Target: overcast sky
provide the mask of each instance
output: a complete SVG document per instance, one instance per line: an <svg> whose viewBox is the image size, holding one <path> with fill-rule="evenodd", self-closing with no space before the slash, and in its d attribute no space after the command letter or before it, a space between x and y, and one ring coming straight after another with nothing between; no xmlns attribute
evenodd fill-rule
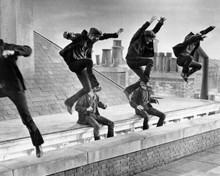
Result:
<svg viewBox="0 0 220 176"><path fill-rule="evenodd" d="M209 57L213 59L220 59L220 0L34 0L34 29L38 32L62 47L63 47L70 42L63 38L62 35L64 31L69 31L79 33L84 29L89 30L90 27L95 27L107 33L116 32L120 27L124 28L124 32L120 35L119 39L122 40L122 44L124 47L124 57L125 57L129 42L134 33L147 21L153 16L160 18L161 16L167 19L157 35L157 39L159 40L159 52L172 52L172 47L176 44L183 41L185 35L191 31L195 33L212 25L217 27L212 32L208 34L206 39L200 44ZM96 54L102 54L102 49L112 49L113 39L109 39L107 40L97 42L94 46L93 59ZM156 25L155 21L148 29L152 29Z"/></svg>

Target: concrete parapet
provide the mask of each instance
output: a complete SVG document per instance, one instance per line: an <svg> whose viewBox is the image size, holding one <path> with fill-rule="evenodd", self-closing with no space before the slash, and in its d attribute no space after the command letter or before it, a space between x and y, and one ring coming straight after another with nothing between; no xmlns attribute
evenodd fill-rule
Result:
<svg viewBox="0 0 220 176"><path fill-rule="evenodd" d="M182 122L164 126L159 128L154 128L125 135L120 135L115 137L78 145L48 152L46 152L42 158L38 159L34 156L31 156L0 162L0 169L1 175L14 176L38 176L51 175L55 176L62 175L92 175L97 173L101 173L105 175L113 175L117 173L119 175L127 174L134 175L147 170L176 160L218 145L220 141L220 130L219 128L220 124L219 115L210 115L212 116Z"/></svg>

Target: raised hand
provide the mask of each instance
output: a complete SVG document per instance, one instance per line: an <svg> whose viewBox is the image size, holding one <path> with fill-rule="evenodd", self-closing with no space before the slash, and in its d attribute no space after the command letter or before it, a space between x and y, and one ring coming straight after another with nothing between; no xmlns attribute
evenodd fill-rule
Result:
<svg viewBox="0 0 220 176"><path fill-rule="evenodd" d="M163 22L162 23L167 19L164 17L160 17L160 18L159 22Z"/></svg>
<svg viewBox="0 0 220 176"><path fill-rule="evenodd" d="M15 51L13 50L4 50L2 54L2 55L4 58L8 58L8 56L16 54L15 53Z"/></svg>
<svg viewBox="0 0 220 176"><path fill-rule="evenodd" d="M117 32L118 35L124 31L123 27L122 29L121 27Z"/></svg>
<svg viewBox="0 0 220 176"><path fill-rule="evenodd" d="M154 16L150 19L149 23L151 23L156 20L156 16Z"/></svg>

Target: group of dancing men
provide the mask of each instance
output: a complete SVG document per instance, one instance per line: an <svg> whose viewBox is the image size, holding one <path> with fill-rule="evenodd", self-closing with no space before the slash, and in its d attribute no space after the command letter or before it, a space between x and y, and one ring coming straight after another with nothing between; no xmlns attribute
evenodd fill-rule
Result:
<svg viewBox="0 0 220 176"><path fill-rule="evenodd" d="M103 33L96 28L90 28L89 31L84 30L80 33L66 32L63 33L63 37L71 42L59 52L65 61L71 72L75 73L82 85L82 89L77 92L72 96L66 99L64 103L69 113L72 114L72 109L74 105L79 117L77 123L82 124L91 125L94 129L94 139L99 141L100 137L99 131L100 129L100 124L108 126L108 130L107 137L114 137L114 122L104 117L99 114L98 108L106 109L107 105L101 102L96 92L102 91L100 85L93 72L92 50L94 42L111 38L117 38L123 31L122 27L116 33ZM153 41L156 37L156 34L164 24L165 19L164 17L160 17L155 27L151 30L146 29L157 19L154 15L150 20L145 22L136 32L131 39L126 57L127 65L138 75L139 79L137 82L125 88L124 92L130 104L135 110L136 114L144 118L143 125L143 131L149 128L148 122L150 114L159 117L157 124L157 126L162 126L166 117L164 113L154 108L151 103L160 103L157 99L151 97L152 91L152 87L149 85L150 73L153 66L154 48ZM9 44L0 39L0 97L7 97L15 104L23 123L29 131L32 143L36 150L36 156L40 158L43 154L42 145L44 141L41 134L32 117L29 111L25 94L26 87L25 86L23 77L16 63L19 56L29 57L33 51L29 46L25 45ZM194 60L194 54L200 45L200 41L203 41L207 34L216 27L211 26L195 34L191 32L184 38L184 41L174 46L173 51L177 59L177 64L183 68L182 70L181 77L187 82L189 76L202 68L202 65L198 62Z"/></svg>

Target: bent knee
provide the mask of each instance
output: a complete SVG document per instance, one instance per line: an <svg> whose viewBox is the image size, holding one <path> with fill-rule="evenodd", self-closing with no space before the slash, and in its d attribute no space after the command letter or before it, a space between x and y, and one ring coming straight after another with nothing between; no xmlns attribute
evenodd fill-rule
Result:
<svg viewBox="0 0 220 176"><path fill-rule="evenodd" d="M114 128L114 122L110 121L112 122L109 122L108 126L112 128Z"/></svg>
<svg viewBox="0 0 220 176"><path fill-rule="evenodd" d="M199 66L198 64L197 70L200 70L202 67L201 63Z"/></svg>
<svg viewBox="0 0 220 176"><path fill-rule="evenodd" d="M164 113L162 116L161 114L161 119L165 120L166 116Z"/></svg>
<svg viewBox="0 0 220 176"><path fill-rule="evenodd" d="M153 59L151 59L148 64L151 66L153 66L154 62Z"/></svg>
<svg viewBox="0 0 220 176"><path fill-rule="evenodd" d="M87 86L89 87L84 87L83 89L83 93L86 94L90 92L91 91L91 87Z"/></svg>
<svg viewBox="0 0 220 176"><path fill-rule="evenodd" d="M94 125L94 130L96 131L100 131L101 128L100 125L96 125L95 127Z"/></svg>
<svg viewBox="0 0 220 176"><path fill-rule="evenodd" d="M86 58L88 67L93 67L93 63L92 59L87 59Z"/></svg>

